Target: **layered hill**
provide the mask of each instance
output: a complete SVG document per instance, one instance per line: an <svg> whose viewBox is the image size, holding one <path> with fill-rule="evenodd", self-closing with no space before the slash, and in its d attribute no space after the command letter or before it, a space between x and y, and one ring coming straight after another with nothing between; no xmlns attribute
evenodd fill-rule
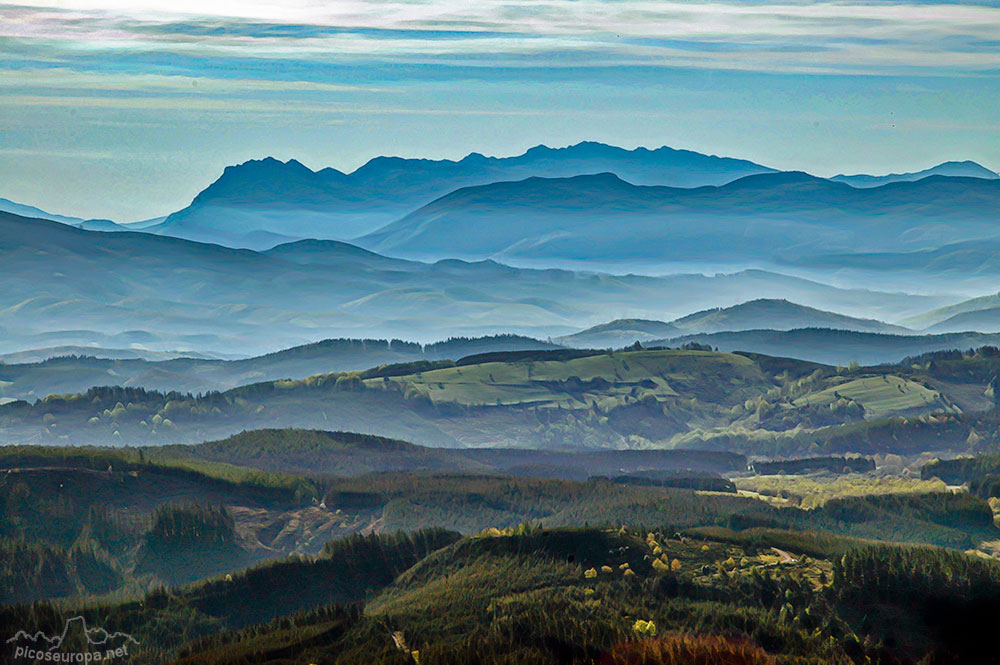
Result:
<svg viewBox="0 0 1000 665"><path fill-rule="evenodd" d="M27 217L49 220L89 230L104 231L119 231L128 230L126 226L121 225L106 219L87 219L50 213L33 206L17 203L0 197L0 212L5 212Z"/></svg>
<svg viewBox="0 0 1000 665"><path fill-rule="evenodd" d="M994 308L1000 306L1000 293L976 297L965 300L918 315L903 320L904 324L919 328L928 329L949 320L960 319L964 316L977 316L976 312L988 312Z"/></svg>
<svg viewBox="0 0 1000 665"><path fill-rule="evenodd" d="M729 307L704 310L667 322L627 319L621 319L589 328L574 334L555 338L556 342L576 348L596 348L619 347L638 341L642 343L693 334L759 329L788 330L803 328L827 328L835 330L851 330L864 332L907 333L908 329L874 320L846 316L796 304L783 299L756 299Z"/></svg>
<svg viewBox="0 0 1000 665"><path fill-rule="evenodd" d="M471 262L448 260L430 263L392 259L343 243L309 241L282 246L264 254L144 233L105 233L85 231L64 224L0 213L0 260L5 268L5 287L0 294L0 353L63 345L97 345L105 347L257 355L326 338L392 337L427 342L451 336L477 336L508 333L544 339L595 324L610 311L633 313L638 317L686 314L697 307L728 303L735 297L786 297L807 305L890 318L915 315L951 303L954 299L838 289L807 280L761 271L747 271L728 275L618 276L598 273L514 268L491 261Z"/></svg>
<svg viewBox="0 0 1000 665"><path fill-rule="evenodd" d="M1000 332L1000 306L996 306L955 314L929 327L926 331L937 333L950 333L971 330L987 333L995 333Z"/></svg>
<svg viewBox="0 0 1000 665"><path fill-rule="evenodd" d="M964 332L941 334L914 334L900 335L814 328L783 331L763 329L686 335L648 344L680 345L696 343L727 351L741 351L789 357L832 365L846 365L853 362L869 365L898 362L906 358L936 351L961 350L1000 345L1000 335L974 332Z"/></svg>
<svg viewBox="0 0 1000 665"><path fill-rule="evenodd" d="M8 442L114 445L195 442L211 438L223 438L249 428L299 428L353 431L409 441L425 446L458 448L503 447L554 450L592 448L698 447L739 452L805 448L815 444L818 433L845 426L891 416L925 416L986 408L985 397L991 378L988 355L976 360L982 371L951 374L940 380L921 364L844 371L809 362L763 356L695 350L657 349L607 352L566 350L482 354L455 361L422 362L313 376L301 381L269 381L198 396L123 388L95 388L78 395L53 396L33 403L15 402L0 406L0 430ZM967 431L936 442L941 449L966 446ZM916 438L903 437L895 446L915 445ZM476 459L483 464L500 464L497 460ZM556 462L536 460L542 466Z"/></svg>
<svg viewBox="0 0 1000 665"><path fill-rule="evenodd" d="M193 445L179 445L147 448L146 455L148 459L185 460L230 464L273 472L319 476L358 477L389 472L426 475L437 474L486 474L542 477L583 480L592 476L631 473L684 472L723 473L744 471L747 459L739 454L678 449L668 450L549 451L521 448L491 448L465 449L431 448L393 439L354 433L291 429L270 429L242 432L226 439Z"/></svg>
<svg viewBox="0 0 1000 665"><path fill-rule="evenodd" d="M635 319L617 319L572 334L558 337L553 339L557 343L576 348L618 348L637 342L647 342L651 340L658 340L679 335L682 331L670 323L655 320Z"/></svg>
<svg viewBox="0 0 1000 665"><path fill-rule="evenodd" d="M836 330L849 330L862 332L899 333L910 332L905 328L884 323L873 319L860 319L796 304L783 299L757 299L729 307L705 310L672 321L671 325L690 334L759 329L788 330L800 328L828 328Z"/></svg>
<svg viewBox="0 0 1000 665"><path fill-rule="evenodd" d="M898 252L894 251L827 254L807 257L783 257L784 262L815 268L849 269L882 273L895 271L928 274L947 275L967 278L986 277L1000 273L1000 240L994 237L945 244L937 248Z"/></svg>
<svg viewBox="0 0 1000 665"><path fill-rule="evenodd" d="M56 356L32 360L33 352L13 354L0 360L0 400L37 399L52 394L77 393L97 385L138 387L165 392L176 391L196 393L228 389L254 382L304 378L314 374L365 369L380 365L449 359L454 360L480 353L554 349L560 347L551 343L512 334L477 338L456 338L425 345L397 340L357 339L329 339L251 358L230 360L174 354L146 354L123 351L101 354L83 347L66 347Z"/></svg>
<svg viewBox="0 0 1000 665"><path fill-rule="evenodd" d="M725 183L747 175L773 171L751 162L668 148L627 150L598 143L586 142L564 148L535 147L517 157L497 158L474 153L458 161L377 157L349 174L328 167L315 172L294 160L283 163L270 157L227 168L220 178L200 193L187 208L168 216L160 225L149 228L151 232L232 246L265 249L285 241L303 238L346 239L370 232L458 188L536 176L561 177L611 171L632 182L687 187Z"/></svg>
<svg viewBox="0 0 1000 665"><path fill-rule="evenodd" d="M357 241L375 251L410 257L458 256L463 258L514 257L525 259L611 261L765 261L841 251L848 252L883 251L995 236L995 211L1000 201L1000 180L933 176L914 182L901 182L864 189L799 173L776 173L749 176L727 184L686 189L635 185L609 173L568 178L536 178L460 189Z"/></svg>

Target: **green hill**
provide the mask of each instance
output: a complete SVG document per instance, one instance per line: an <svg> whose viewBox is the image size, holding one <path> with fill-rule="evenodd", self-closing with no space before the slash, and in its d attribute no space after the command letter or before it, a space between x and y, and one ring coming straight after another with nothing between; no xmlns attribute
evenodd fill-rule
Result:
<svg viewBox="0 0 1000 665"><path fill-rule="evenodd" d="M473 338L453 338L429 344L383 339L328 339L250 358L228 360L192 357L188 356L161 360L138 357L110 358L94 357L85 349L75 347L60 355L33 362L8 361L0 366L0 399L37 399L48 395L83 391L95 385L115 385L165 391L202 392L227 389L253 382L305 377L319 373L365 369L373 366L422 360L459 359L472 354L524 350L557 349L558 345L522 336L506 334Z"/></svg>
<svg viewBox="0 0 1000 665"><path fill-rule="evenodd" d="M15 402L0 407L0 423L11 443L90 443L103 445L185 443L225 438L245 429L289 427L371 433L433 447L504 447L545 449L691 447L685 441L702 441L724 434L737 452L752 452L757 445L800 445L791 433L856 423L865 419L958 412L958 404L975 405L990 377L947 377L936 383L923 367L902 366L844 370L789 359L688 349L642 349L616 352L580 351L529 351L472 356L459 361L420 362L314 376L304 380L264 382L198 396L123 388L96 388L82 394L50 397L33 403Z"/></svg>

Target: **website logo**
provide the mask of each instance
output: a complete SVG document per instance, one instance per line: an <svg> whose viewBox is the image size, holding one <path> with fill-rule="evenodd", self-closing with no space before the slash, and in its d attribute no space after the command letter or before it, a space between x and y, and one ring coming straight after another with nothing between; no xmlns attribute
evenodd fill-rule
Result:
<svg viewBox="0 0 1000 665"><path fill-rule="evenodd" d="M89 628L83 615L66 619L62 632L55 635L49 635L41 631L30 633L20 629L13 637L6 640L15 661L20 660L31 662L56 663L90 663L99 662L106 663L131 656L129 649L140 644L137 640L129 634L121 632L109 633L101 627Z"/></svg>

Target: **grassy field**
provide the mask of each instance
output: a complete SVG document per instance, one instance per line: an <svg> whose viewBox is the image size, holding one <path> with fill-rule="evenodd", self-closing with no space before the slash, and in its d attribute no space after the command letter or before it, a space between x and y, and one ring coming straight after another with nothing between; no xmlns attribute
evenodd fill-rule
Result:
<svg viewBox="0 0 1000 665"><path fill-rule="evenodd" d="M879 418L918 409L930 407L944 411L952 410L948 403L939 392L927 388L918 382L889 374L848 380L809 394L796 400L796 405L829 405L841 399L856 401L864 408L866 417L871 418Z"/></svg>
<svg viewBox="0 0 1000 665"><path fill-rule="evenodd" d="M792 506L808 509L817 508L834 499L886 494L921 494L947 491L947 485L939 480L922 480L915 478L889 477L873 477L865 475L834 476L830 475L796 476L790 475L763 475L734 479L739 493L761 499L778 506Z"/></svg>
<svg viewBox="0 0 1000 665"><path fill-rule="evenodd" d="M366 379L366 385L373 388L390 384L405 391L412 391L425 396L435 403L454 403L470 406L512 405L519 404L580 409L596 406L606 409L649 396L659 401L679 396L736 400L735 390L753 388L760 389L766 382L766 378L751 360L738 355L698 351L674 350L652 350L604 354L564 361L545 361L495 362L438 369L388 379Z"/></svg>

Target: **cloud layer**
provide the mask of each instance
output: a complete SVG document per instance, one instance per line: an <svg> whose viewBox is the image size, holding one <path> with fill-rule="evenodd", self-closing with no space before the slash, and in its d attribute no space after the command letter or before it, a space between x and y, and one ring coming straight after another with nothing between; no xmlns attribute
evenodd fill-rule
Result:
<svg viewBox="0 0 1000 665"><path fill-rule="evenodd" d="M924 73L979 74L1000 71L1000 6L898 2L668 2L640 0L465 0L457 2L341 1L335 3L201 2L186 0L177 3L70 0L53 7L31 1L21 6L0 6L0 38L8 64L129 70L129 61L141 53L137 63L151 69L171 70L166 58L176 58L172 73L201 76L207 71L227 72L226 62L266 60L275 78L280 78L281 62L315 65L314 78L320 78L324 67L384 63L419 67L450 66L544 68L630 66L817 73L902 74Z"/></svg>

